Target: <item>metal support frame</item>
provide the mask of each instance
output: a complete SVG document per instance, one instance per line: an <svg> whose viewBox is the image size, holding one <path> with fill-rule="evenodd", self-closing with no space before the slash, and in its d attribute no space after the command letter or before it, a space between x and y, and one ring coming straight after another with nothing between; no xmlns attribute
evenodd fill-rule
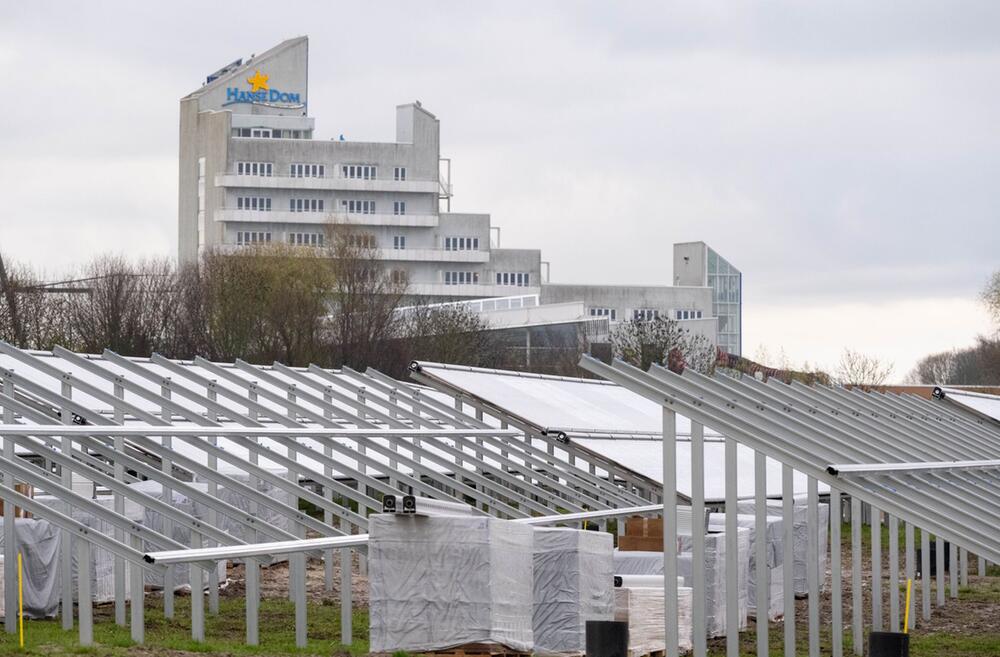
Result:
<svg viewBox="0 0 1000 657"><path fill-rule="evenodd" d="M850 406L858 397L877 407L886 402L883 396L824 389L805 389L801 386L710 377L687 372L680 376L654 365L648 374L618 361L610 366L585 356L581 366L687 417L780 461L786 469L795 469L873 506L873 628L880 628L880 511L948 538L957 552L958 547L986 552L988 558L997 554L996 532L985 527L981 516L960 504L972 500L982 504L990 519L1000 512L1000 504L983 496L984 485L995 489L1000 482L989 469L971 469L938 468L870 473L866 476L835 479L825 465L852 460L859 464L896 463L901 452L923 461L940 461L940 450L926 434L928 425L935 421L929 415L915 420L894 414L878 415ZM938 421L934 430L951 434L964 446L955 456L966 460L996 460L995 436L992 454L981 449L986 443L980 434L966 440ZM794 617L786 619L786 651L794 652ZM786 522L791 520L790 484L785 492ZM860 650L860 627L855 623L855 651ZM972 433L977 429L965 426L960 418L951 421ZM860 581L856 581L855 596L860 592ZM857 441L859 430L867 440ZM859 604L854 607L858 622Z"/></svg>

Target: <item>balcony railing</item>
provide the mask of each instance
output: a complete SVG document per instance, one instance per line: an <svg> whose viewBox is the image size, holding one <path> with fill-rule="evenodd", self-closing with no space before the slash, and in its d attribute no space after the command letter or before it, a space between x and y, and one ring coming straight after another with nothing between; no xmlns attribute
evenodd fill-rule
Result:
<svg viewBox="0 0 1000 657"><path fill-rule="evenodd" d="M248 210L227 207L215 211L214 215L215 221L232 222L268 223L325 224L330 223L340 225L373 226L403 226L436 227L439 222L438 215L430 214L411 214L399 215L382 213L378 214L357 214L338 211L316 212L291 212L287 210L274 210L270 211Z"/></svg>
<svg viewBox="0 0 1000 657"><path fill-rule="evenodd" d="M262 176L258 175L241 175L231 172L216 175L215 184L219 187L238 187L264 189L342 190L349 191L377 191L423 193L440 193L440 183L436 180L395 180L391 178L381 178L367 179L342 177L338 175L322 177L296 177L285 175Z"/></svg>

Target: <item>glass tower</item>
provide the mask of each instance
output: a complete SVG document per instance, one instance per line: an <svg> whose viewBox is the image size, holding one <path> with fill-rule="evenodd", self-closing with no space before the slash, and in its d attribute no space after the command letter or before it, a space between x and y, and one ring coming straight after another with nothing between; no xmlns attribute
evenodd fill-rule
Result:
<svg viewBox="0 0 1000 657"><path fill-rule="evenodd" d="M733 355L741 355L742 276L741 272L710 248L707 248L707 285L712 289L713 311L718 320L718 346Z"/></svg>

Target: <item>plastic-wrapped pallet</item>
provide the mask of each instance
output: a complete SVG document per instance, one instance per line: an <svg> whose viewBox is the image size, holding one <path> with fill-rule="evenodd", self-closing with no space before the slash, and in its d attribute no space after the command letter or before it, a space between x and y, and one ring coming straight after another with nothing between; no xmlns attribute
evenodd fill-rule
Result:
<svg viewBox="0 0 1000 657"><path fill-rule="evenodd" d="M769 575L768 617L771 621L780 618L783 613L783 574L780 568L783 559L782 542L783 538L781 517L767 516L765 537L766 543L766 565ZM757 578L756 549L756 516L747 514L737 514L737 526L750 529L747 580L748 615L756 618L757 610L756 582ZM725 531L725 513L712 513L709 517L709 527L711 531ZM776 576L778 584L777 589L775 584Z"/></svg>
<svg viewBox="0 0 1000 657"><path fill-rule="evenodd" d="M726 635L726 548L725 533L710 533L705 536L706 625L706 630L710 637ZM747 577L750 529L738 527L737 536L738 551L737 560L738 567L737 610L740 631L746 628L748 612ZM678 575L684 575L687 587L692 585L693 570L691 537L681 536L680 541L681 553L678 557Z"/></svg>
<svg viewBox="0 0 1000 657"><path fill-rule="evenodd" d="M95 546L91 548L92 600L98 603L114 601L114 554ZM115 527L107 521L74 507L53 496L45 495L34 498L39 502L72 517L97 532L114 537ZM138 507L126 506L126 515L138 515L136 522L164 534L164 526L160 514ZM189 590L190 585L188 564L174 565L174 582L176 590ZM171 538L186 545L190 545L190 530L174 525ZM197 518L194 506L185 504L187 498L174 491L175 505ZM163 577L144 570L144 584L154 587L163 587ZM217 571L220 581L226 581L226 562L218 562ZM99 497L93 501L113 509L113 498ZM127 600L130 593L130 569L126 567L124 572L126 584L125 594ZM74 550L72 554L72 568L74 583L76 579L78 553ZM159 485L155 482L139 482L155 488L159 497ZM153 550L152 544L144 542L143 550Z"/></svg>
<svg viewBox="0 0 1000 657"><path fill-rule="evenodd" d="M665 649L664 592L662 587L621 587L614 589L615 598L614 621L628 622L628 635L629 639L628 657L636 657ZM678 643L681 650L686 651L692 649L692 589L688 587L678 587Z"/></svg>
<svg viewBox="0 0 1000 657"><path fill-rule="evenodd" d="M614 573L620 575L663 575L663 556L661 552L636 551L625 551L615 550L613 554Z"/></svg>
<svg viewBox="0 0 1000 657"><path fill-rule="evenodd" d="M808 543L808 532L807 528L808 516L807 502L805 496L795 496L794 501L794 521L793 528L794 540L793 547L794 561L793 566L795 596L804 596L808 594L806 571ZM821 587L825 588L830 514L829 504L821 503L818 507L819 529L819 567ZM767 501L767 515L783 516L782 500ZM754 514L756 504L752 501L738 502L738 514Z"/></svg>
<svg viewBox="0 0 1000 657"><path fill-rule="evenodd" d="M725 533L706 534L705 565L706 599L706 632L712 637L725 635ZM628 552L614 551L615 574L663 575L663 554L656 552ZM741 630L746 627L748 614L747 569L749 546L749 530L741 527L738 531L739 558L738 562L740 569L738 595L738 614ZM678 574L684 577L685 586L692 586L693 568L690 537L681 536L679 541L682 552L678 554Z"/></svg>
<svg viewBox="0 0 1000 657"><path fill-rule="evenodd" d="M370 646L372 652L417 651L442 650L470 643L500 644L518 652L531 652L533 648L533 529L529 526L490 517L429 516L393 514L380 514L369 517Z"/></svg>
<svg viewBox="0 0 1000 657"><path fill-rule="evenodd" d="M613 574L613 539L610 533L561 528L535 528L534 534L533 578L534 582L533 640L535 654L549 655L568 654L584 654L586 647L586 622L592 620L612 620L614 609Z"/></svg>
<svg viewBox="0 0 1000 657"><path fill-rule="evenodd" d="M23 579L22 583L24 614L27 618L51 618L57 614L60 602L58 571L58 563L61 532L47 521L43 519L16 518L14 523L16 541L22 555L23 569ZM4 570L0 567L0 617L4 615ZM4 534L2 530L4 519L0 516L0 554L2 551ZM4 563L0 555L0 566Z"/></svg>

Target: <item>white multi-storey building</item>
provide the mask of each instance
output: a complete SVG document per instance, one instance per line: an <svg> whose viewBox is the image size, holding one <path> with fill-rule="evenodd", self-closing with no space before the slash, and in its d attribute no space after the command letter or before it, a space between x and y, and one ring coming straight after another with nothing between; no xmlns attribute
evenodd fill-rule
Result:
<svg viewBox="0 0 1000 657"><path fill-rule="evenodd" d="M308 115L308 39L303 37L289 40L256 57L232 64L211 75L202 87L181 100L180 125L179 254L182 263L195 261L204 250L235 250L248 245L279 242L301 246L323 246L330 223L351 225L369 237L388 270L407 274L410 294L435 299L495 296L538 292L541 284L539 250L491 248L490 215L444 212L450 203L451 189L447 177L442 179L438 119L416 102L396 107L396 141L380 143L314 139L314 119Z"/></svg>
<svg viewBox="0 0 1000 657"><path fill-rule="evenodd" d="M204 251L237 251L251 245L280 242L305 248L324 246L330 225L352 225L373 246L387 269L408 279L410 296L433 302L493 297L533 296L546 305L581 303L584 317L604 317L610 322L666 316L686 323L688 329L739 355L742 275L701 241L674 247L674 286L568 285L542 281L540 250L494 248L490 215L451 212L450 161L441 159L439 120L417 102L396 107L396 139L389 143L314 139L315 119L308 115L308 38L293 38L245 61L238 60L209 76L202 87L180 100L179 213L179 257L182 263L196 262Z"/></svg>

